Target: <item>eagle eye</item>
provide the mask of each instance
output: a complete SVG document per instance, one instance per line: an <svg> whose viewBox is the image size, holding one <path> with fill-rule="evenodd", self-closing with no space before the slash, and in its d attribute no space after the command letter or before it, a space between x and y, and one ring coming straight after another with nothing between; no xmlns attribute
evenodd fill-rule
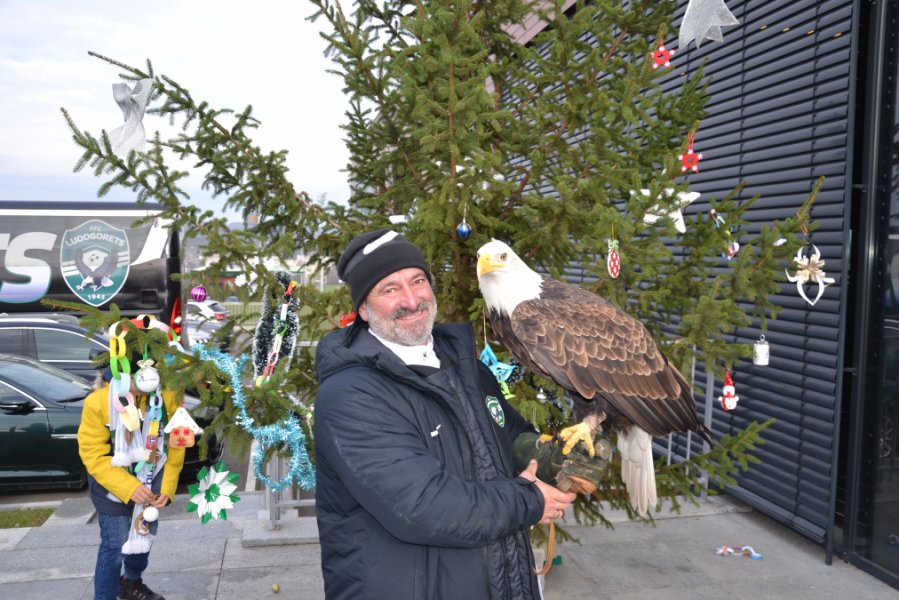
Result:
<svg viewBox="0 0 899 600"><path fill-rule="evenodd" d="M506 261L507 259L507 253L502 253L499 258L503 261Z"/></svg>

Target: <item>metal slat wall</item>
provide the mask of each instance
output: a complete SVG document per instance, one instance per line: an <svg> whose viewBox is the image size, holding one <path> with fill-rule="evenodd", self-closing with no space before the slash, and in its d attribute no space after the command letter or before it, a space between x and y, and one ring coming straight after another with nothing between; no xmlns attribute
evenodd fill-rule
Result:
<svg viewBox="0 0 899 600"><path fill-rule="evenodd" d="M715 383L712 429L717 436L740 429L754 421L777 420L763 435L765 442L756 453L763 463L752 467L729 492L815 541L823 542L830 518L829 511L838 416L836 403L839 374L840 310L845 272L846 186L850 158L849 121L852 2L777 0L727 3L742 25L724 29L725 44L711 42L677 55L679 68L694 68L707 58L710 78L708 113L696 134L696 148L705 154L699 173L690 177L691 190L704 194L685 213L707 212L707 197L720 199L742 180L748 182L740 197L762 196L747 215L754 233L764 224L796 213L821 175L827 177L810 213L820 226L810 237L826 262L826 273L837 280L811 308L785 278L773 302L784 308L764 333L770 345L770 365L764 368L748 362L737 365L732 374L740 401L735 411L724 412L717 402L722 382ZM753 343L763 333L758 325L737 331L734 343ZM697 364L696 385L705 384L704 367ZM705 395L697 391L698 410L705 411ZM683 453L683 439L674 445Z"/></svg>
<svg viewBox="0 0 899 600"><path fill-rule="evenodd" d="M785 278L773 302L784 308L764 333L770 344L770 366L762 367L743 362L732 373L740 400L737 409L727 413L720 408L721 381L714 386L713 427L716 437L745 428L751 421L777 420L763 435L765 442L755 454L763 461L741 476L728 492L815 541L823 542L828 529L831 487L836 475L832 466L838 447L836 398L839 379L840 307L845 298L844 242L848 225L846 189L850 155L849 124L852 3L846 1L778 0L728 1L727 5L742 24L723 28L724 43L706 41L700 50L693 45L676 53L667 92L677 93L684 75L708 60L705 71L712 79L706 116L695 135L695 151L705 153L698 174L690 174L690 188L703 196L684 210L686 216L709 213L709 199L724 198L741 180L748 182L740 198L761 197L748 214L748 233L758 231L763 224L792 215L802 206L819 175L827 178L810 212L820 225L811 238L826 261L826 273L837 280L811 308ZM697 365L695 376L698 411L705 411L705 366ZM753 343L763 331L757 325L735 332L734 343ZM674 455L687 455L686 436L677 435L672 444ZM567 273L571 281L583 280L584 271L574 264ZM688 3L680 0L673 21L678 26ZM535 186L550 196L553 192L544 181ZM656 450L667 452L667 440L657 440ZM676 29L665 47L677 48ZM700 450L699 441L693 438L691 452ZM724 259L718 268L728 268Z"/></svg>

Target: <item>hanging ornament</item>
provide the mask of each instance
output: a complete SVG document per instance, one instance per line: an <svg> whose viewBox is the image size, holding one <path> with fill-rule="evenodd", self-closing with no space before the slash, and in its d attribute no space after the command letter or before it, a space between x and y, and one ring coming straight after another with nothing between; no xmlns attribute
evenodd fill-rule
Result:
<svg viewBox="0 0 899 600"><path fill-rule="evenodd" d="M694 134L691 132L688 139L688 148L686 153L677 156L682 162L682 167L681 172L684 173L690 170L694 172L699 172L698 165L699 161L705 157L702 153L698 154L694 152Z"/></svg>
<svg viewBox="0 0 899 600"><path fill-rule="evenodd" d="M152 366L156 363L151 359L146 358L137 362L139 369L135 376L134 381L137 388L144 393L149 393L154 391L159 387L160 381L160 377L158 371Z"/></svg>
<svg viewBox="0 0 899 600"><path fill-rule="evenodd" d="M676 193L677 200L669 201L670 203L666 209L659 203L648 209L643 218L643 223L652 224L661 219L670 219L673 223L676 230L682 234L686 233L686 227L684 217L682 213L683 209L699 198L701 194L697 192L682 192L680 191ZM666 188L664 192L666 196L670 199L674 192L674 188ZM647 197L650 197L650 190L641 188L640 193Z"/></svg>
<svg viewBox="0 0 899 600"><path fill-rule="evenodd" d="M765 338L766 337L762 334L757 342L755 342L753 352L753 364L761 366L767 366L769 363L769 345Z"/></svg>
<svg viewBox="0 0 899 600"><path fill-rule="evenodd" d="M739 400L739 396L735 395L735 389L729 369L725 369L725 377L723 389L722 388L723 395L719 396L719 400L725 410L733 410L736 406Z"/></svg>
<svg viewBox="0 0 899 600"><path fill-rule="evenodd" d="M726 246L726 251L721 255L730 261L738 252L740 248L740 245L737 240L732 237L730 228L725 227L725 219L719 215L715 209L710 209L710 215L715 225L716 229L723 229L723 232L727 241Z"/></svg>
<svg viewBox="0 0 899 600"><path fill-rule="evenodd" d="M500 362L491 347L485 342L485 348L481 353L479 358L491 371L499 382L506 382L516 367L506 363Z"/></svg>
<svg viewBox="0 0 899 600"><path fill-rule="evenodd" d="M214 467L208 468L204 466L196 476L200 483L188 485L188 489L190 497L187 506L187 512L197 512L203 525L213 519L222 520L227 520L227 510L233 508L233 504L241 499L234 493L237 488L236 484L239 478L239 474L229 472L226 468L224 461L219 461Z"/></svg>
<svg viewBox="0 0 899 600"><path fill-rule="evenodd" d="M698 49L706 38L714 41L723 42L721 27L739 24L739 20L731 13L722 0L690 0L680 25L679 34L679 47L680 51L686 51L690 41L694 41Z"/></svg>
<svg viewBox="0 0 899 600"><path fill-rule="evenodd" d="M675 51L666 49L663 43L660 43L658 48L651 54L654 59L653 70L657 69L661 66L672 68L670 61L671 57L675 54Z"/></svg>
<svg viewBox="0 0 899 600"><path fill-rule="evenodd" d="M169 446L186 448L195 446L195 436L202 431L183 405L174 412L163 432L169 435Z"/></svg>
<svg viewBox="0 0 899 600"><path fill-rule="evenodd" d="M613 234L613 238L608 239L608 249L607 268L609 275L613 278L618 278L620 271L619 241L614 238L614 232Z"/></svg>
<svg viewBox="0 0 899 600"><path fill-rule="evenodd" d="M467 217L467 204L464 209L462 222L457 226L457 234L460 239L464 241L468 239L472 231L470 226L468 225L466 217Z"/></svg>
<svg viewBox="0 0 899 600"><path fill-rule="evenodd" d="M457 227L457 233L460 239L464 241L468 239L471 233L471 228L463 217L463 221Z"/></svg>
<svg viewBox="0 0 899 600"><path fill-rule="evenodd" d="M794 260L796 275L791 275L785 270L788 280L796 283L798 292L807 303L814 306L823 294L825 289L835 282L834 278L826 277L824 271L825 261L821 259L820 251L812 244L812 253L809 257L807 248L800 247ZM807 284L818 284L818 290L814 300L808 298L803 287ZM806 249L806 256L803 256L803 249Z"/></svg>
<svg viewBox="0 0 899 600"><path fill-rule="evenodd" d="M132 89L125 83L117 83L112 85L114 98L122 111L125 120L124 124L107 133L112 151L120 157L127 157L131 150L141 151L146 141L146 133L142 121L153 87L153 79L143 79L135 82Z"/></svg>
<svg viewBox="0 0 899 600"><path fill-rule="evenodd" d="M274 491L284 490L295 479L303 490L312 490L315 486L315 473L305 446L306 438L298 418L292 413L285 419L278 423L259 426L255 424L255 420L248 414L243 391L243 367L250 358L245 354L236 359L218 350L197 346L200 360L210 360L227 375L231 384L232 404L237 410L236 420L257 442L257 449L253 457L254 468L258 480ZM282 480L275 482L266 476L264 465L268 448L281 445L286 446L291 456L287 473Z"/></svg>
<svg viewBox="0 0 899 600"><path fill-rule="evenodd" d="M538 393L537 391L536 398L539 403L544 404L547 402L548 398L546 394L543 389L544 388L539 388Z"/></svg>
<svg viewBox="0 0 899 600"><path fill-rule="evenodd" d="M355 311L352 311L346 314L341 314L339 318L339 327L342 328L352 324L355 321L356 315Z"/></svg>
<svg viewBox="0 0 899 600"><path fill-rule="evenodd" d="M270 380L280 360L286 360L288 365L293 353L297 334L299 330L298 301L294 293L298 282L290 280L290 275L284 271L276 274L279 283L285 288L281 296L281 303L276 310L267 291L264 297L262 315L257 325L253 343L254 353L254 365L256 388Z"/></svg>
<svg viewBox="0 0 899 600"><path fill-rule="evenodd" d="M208 293L204 286L200 285L196 285L191 290L191 297L194 301L199 302L204 302L208 297Z"/></svg>

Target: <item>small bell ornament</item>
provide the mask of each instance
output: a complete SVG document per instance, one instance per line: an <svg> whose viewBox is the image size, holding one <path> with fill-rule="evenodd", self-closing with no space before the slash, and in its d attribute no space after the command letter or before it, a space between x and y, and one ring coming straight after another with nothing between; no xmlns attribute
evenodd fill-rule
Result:
<svg viewBox="0 0 899 600"><path fill-rule="evenodd" d="M733 410L737 405L739 398L735 393L735 389L729 369L725 369L725 377L723 389L722 388L723 395L718 397L724 410Z"/></svg>
<svg viewBox="0 0 899 600"><path fill-rule="evenodd" d="M764 335L761 335L758 341L754 344L753 363L760 366L767 366L769 363L769 345Z"/></svg>

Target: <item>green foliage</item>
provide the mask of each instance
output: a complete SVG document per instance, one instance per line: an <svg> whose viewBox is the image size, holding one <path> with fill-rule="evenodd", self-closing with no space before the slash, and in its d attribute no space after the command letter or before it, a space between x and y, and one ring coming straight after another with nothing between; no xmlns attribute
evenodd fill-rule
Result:
<svg viewBox="0 0 899 600"><path fill-rule="evenodd" d="M287 179L286 151L263 151L249 137L258 124L250 106L241 111L215 108L166 76L94 55L119 68L124 80L153 79L151 112L182 125L182 133L167 141L154 136L147 151L115 157L104 132L98 138L80 130L66 110L62 111L83 154L75 170L89 166L102 178L101 195L116 184L132 189L140 200L157 201L184 235L205 235L204 255L217 257L208 272L237 268L268 287L277 285L256 256L288 257L300 250L322 266L334 262L353 235L388 224L389 215L409 215L399 229L423 250L436 277L440 315L445 321L472 319L487 339L474 269L476 248L493 237L507 240L530 265L560 276L573 260L584 267L590 288L643 321L674 364L686 372L694 360L716 370L749 355L749 347L731 343L736 328L776 317L778 308L770 299L808 229L814 190L793 216L767 224L750 223L746 211L759 199L742 197L742 183L722 199L708 199L727 224L721 228L706 214L689 217L686 234L678 234L669 218L646 224L647 211L664 212L690 187L677 159L694 133L700 150L708 83L702 66L678 79L678 89L663 91L668 69L653 70L650 53L671 29L670 4L648 0L579 2L565 13L559 0L537 9L522 0L440 2L356 0L348 12L337 0L310 0L316 18L328 22L323 38L350 102L344 126L353 194L343 202L314 203ZM279 370L269 384L249 390L246 401L260 424L272 421L314 398L313 352L304 348L288 368ZM317 340L352 308L346 291L322 292L301 287L301 340ZM222 375L188 359L171 367L177 383L199 387L206 402L224 408L217 425L238 435ZM198 210L180 187L188 172L169 166L173 156L203 171L203 187L244 218L245 229L231 231L220 211ZM518 385L514 401L521 413L543 429L560 427L570 416L535 398L532 386ZM723 481L744 466L757 436L749 428L724 456L714 450L705 468ZM509 34L534 9L550 25L527 45L518 44ZM620 241L621 275L615 280L606 275L606 239L613 237ZM665 494L697 490L695 463L683 478L671 471ZM730 262L720 258L732 237L742 248ZM465 241L455 233L464 216L474 231Z"/></svg>

